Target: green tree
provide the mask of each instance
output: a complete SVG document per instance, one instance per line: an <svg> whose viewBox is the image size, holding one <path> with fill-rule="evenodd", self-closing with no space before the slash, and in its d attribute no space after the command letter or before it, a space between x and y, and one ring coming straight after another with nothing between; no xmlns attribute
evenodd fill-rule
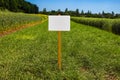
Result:
<svg viewBox="0 0 120 80"><path fill-rule="evenodd" d="M69 15L69 12L67 7L64 12L65 15Z"/></svg>
<svg viewBox="0 0 120 80"><path fill-rule="evenodd" d="M81 14L82 15L84 15L84 11L82 9Z"/></svg>
<svg viewBox="0 0 120 80"><path fill-rule="evenodd" d="M43 12L42 10L43 14L44 14L48 13L47 12L46 8L43 8Z"/></svg>
<svg viewBox="0 0 120 80"><path fill-rule="evenodd" d="M102 17L105 17L105 13L106 12L102 11Z"/></svg>
<svg viewBox="0 0 120 80"><path fill-rule="evenodd" d="M68 13L68 8L66 8L65 11L65 13Z"/></svg>
<svg viewBox="0 0 120 80"><path fill-rule="evenodd" d="M75 14L76 12L76 16L79 16L79 9L76 9Z"/></svg>
<svg viewBox="0 0 120 80"><path fill-rule="evenodd" d="M61 10L59 8L57 11L57 14L61 14Z"/></svg>
<svg viewBox="0 0 120 80"><path fill-rule="evenodd" d="M112 10L112 18L114 18L115 14Z"/></svg>
<svg viewBox="0 0 120 80"><path fill-rule="evenodd" d="M9 3L9 8L8 9L12 11L15 11L16 12L18 8L17 9L17 5L16 0L10 0Z"/></svg>
<svg viewBox="0 0 120 80"><path fill-rule="evenodd" d="M1 9L5 9L5 1L4 0L0 0L0 7Z"/></svg>

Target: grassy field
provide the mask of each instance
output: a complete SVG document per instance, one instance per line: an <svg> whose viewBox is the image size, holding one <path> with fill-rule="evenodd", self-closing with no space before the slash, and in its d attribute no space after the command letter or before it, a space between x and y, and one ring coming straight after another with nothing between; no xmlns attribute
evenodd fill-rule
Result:
<svg viewBox="0 0 120 80"><path fill-rule="evenodd" d="M119 80L120 78L120 36L115 35L99 29L76 23L71 21L71 31L69 32L62 32L62 70L60 71L58 70L57 61L57 32L52 32L48 31L48 23L47 21L43 23L42 24L27 28L11 34L0 38L0 80Z"/></svg>

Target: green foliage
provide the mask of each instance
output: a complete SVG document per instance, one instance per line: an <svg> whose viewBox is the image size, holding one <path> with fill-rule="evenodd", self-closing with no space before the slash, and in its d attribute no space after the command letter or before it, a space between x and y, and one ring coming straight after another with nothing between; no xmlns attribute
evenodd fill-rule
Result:
<svg viewBox="0 0 120 80"><path fill-rule="evenodd" d="M38 13L38 7L34 4L31 3L24 0L0 0L0 10L8 9L9 10L15 12L19 12L32 13Z"/></svg>
<svg viewBox="0 0 120 80"><path fill-rule="evenodd" d="M115 34L119 34L120 36L120 20L116 20L113 24L112 30Z"/></svg>
<svg viewBox="0 0 120 80"><path fill-rule="evenodd" d="M76 9L76 16L79 16L80 12L79 14L79 9Z"/></svg>
<svg viewBox="0 0 120 80"><path fill-rule="evenodd" d="M87 25L93 26L107 31L112 32L116 34L120 34L120 19L113 19L99 18L93 18L79 17L72 17L71 20L76 21L74 22L81 23Z"/></svg>
<svg viewBox="0 0 120 80"><path fill-rule="evenodd" d="M3 31L7 30L11 28L16 28L24 25L30 23L38 21L41 21L42 19L42 17L38 15L30 14L19 13L5 12L0 12L0 32Z"/></svg>
<svg viewBox="0 0 120 80"><path fill-rule="evenodd" d="M65 11L61 11L60 9L56 10L52 10L50 11L48 10L47 12L46 8L43 8L43 12L42 10L40 13L48 15L58 15L60 13L62 15L67 15L81 17L87 17L100 18L106 18L111 19L120 18L120 14L116 13L115 13L112 11L111 13L107 13L103 11L101 14L101 12L97 13L93 13L89 10L86 12L84 12L84 10L79 11L79 9L74 10L70 10L67 8L66 7Z"/></svg>
<svg viewBox="0 0 120 80"><path fill-rule="evenodd" d="M62 32L62 70L60 71L58 70L57 57L57 32L54 32L48 31L48 23L46 22L36 26L30 27L25 29L0 38L0 79L3 80L105 80L113 76L115 76L115 79L118 80L120 79L120 73L119 69L120 65L120 37L111 33L105 32L107 31L100 30L96 28L76 23L71 21L71 31L69 32Z"/></svg>

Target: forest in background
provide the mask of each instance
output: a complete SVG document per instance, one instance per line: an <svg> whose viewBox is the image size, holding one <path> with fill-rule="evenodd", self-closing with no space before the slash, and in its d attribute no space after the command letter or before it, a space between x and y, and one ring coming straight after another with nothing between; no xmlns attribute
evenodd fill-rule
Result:
<svg viewBox="0 0 120 80"><path fill-rule="evenodd" d="M38 13L39 11L39 9L37 5L31 3L24 0L0 0L0 10L6 10L6 9L13 12L18 12L31 13Z"/></svg>
<svg viewBox="0 0 120 80"><path fill-rule="evenodd" d="M59 9L57 10L53 10L49 11L45 8L41 11L40 12L40 13L48 15L55 15L59 14L63 15L67 15L79 17L88 17L101 18L112 18L110 19L116 18L120 18L120 14L116 13L114 11L110 12L112 13L103 11L102 12L96 13L91 13L93 12L89 10L86 12L83 10L80 11L79 9L74 10L70 10L67 8L63 11Z"/></svg>

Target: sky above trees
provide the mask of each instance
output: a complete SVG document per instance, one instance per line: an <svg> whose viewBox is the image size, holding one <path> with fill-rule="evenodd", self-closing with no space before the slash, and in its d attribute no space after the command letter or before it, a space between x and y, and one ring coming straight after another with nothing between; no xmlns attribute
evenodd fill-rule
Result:
<svg viewBox="0 0 120 80"><path fill-rule="evenodd" d="M56 10L61 9L63 11L67 8L70 10L76 10L78 8L80 11L83 10L86 12L89 10L93 12L94 13L103 12L101 11L110 12L114 11L116 13L120 13L120 0L25 0L30 2L38 5L36 6L39 6L39 10L42 11L44 7L45 8L49 11L52 10Z"/></svg>

